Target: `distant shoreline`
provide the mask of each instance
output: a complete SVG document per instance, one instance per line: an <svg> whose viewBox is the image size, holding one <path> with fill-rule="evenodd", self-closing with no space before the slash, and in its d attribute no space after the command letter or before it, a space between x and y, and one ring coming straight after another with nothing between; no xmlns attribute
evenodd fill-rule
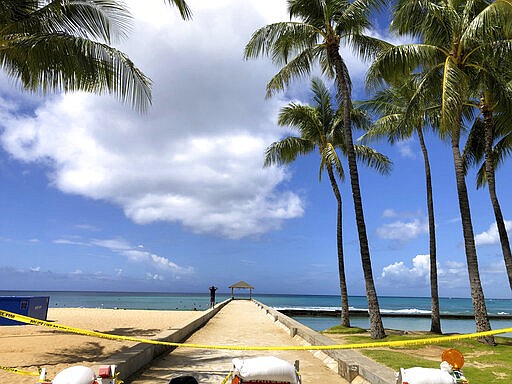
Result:
<svg viewBox="0 0 512 384"><path fill-rule="evenodd" d="M341 310L331 310L309 309L276 309L281 313L290 317L306 317L304 316L313 317L341 317ZM395 313L381 312L381 317L408 318L431 318L431 313ZM441 319L457 319L461 320L466 319L475 319L473 314L446 314L441 313L440 315ZM369 317L367 310L350 310L348 315L355 317ZM512 315L504 315L488 314L489 319L504 320L512 320Z"/></svg>

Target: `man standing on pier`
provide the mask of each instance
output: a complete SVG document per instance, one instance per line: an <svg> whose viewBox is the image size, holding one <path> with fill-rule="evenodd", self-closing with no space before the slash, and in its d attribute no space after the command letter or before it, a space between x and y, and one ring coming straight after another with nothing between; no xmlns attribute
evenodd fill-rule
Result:
<svg viewBox="0 0 512 384"><path fill-rule="evenodd" d="M212 285L213 286L209 287L210 293L210 307L213 308L215 304L215 299L216 291L218 288Z"/></svg>

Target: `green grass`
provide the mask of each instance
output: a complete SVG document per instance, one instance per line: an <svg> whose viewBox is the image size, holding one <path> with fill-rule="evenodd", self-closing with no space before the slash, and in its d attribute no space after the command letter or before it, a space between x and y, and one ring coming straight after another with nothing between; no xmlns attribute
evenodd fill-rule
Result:
<svg viewBox="0 0 512 384"><path fill-rule="evenodd" d="M445 349L454 348L460 351L466 360L463 370L465 376L471 384L483 383L512 383L512 338L495 337L497 345L493 347L484 345L475 340L470 339L451 342L443 342L432 344L439 347L441 351ZM403 347L386 347L371 349L358 349L358 351L370 358L397 371L401 368L408 368L416 366L430 368L438 368L441 361L441 356L435 361L422 356L428 347L424 345L412 345ZM339 334L348 343L360 343L377 342L366 335L356 335L342 328L339 333L336 326L322 333ZM438 337L437 335L409 335L390 335L380 341L384 342L400 340L407 340Z"/></svg>
<svg viewBox="0 0 512 384"><path fill-rule="evenodd" d="M366 330L361 328L355 327L344 327L340 325L336 325L322 332L322 333L327 334L355 334L362 333L366 332Z"/></svg>

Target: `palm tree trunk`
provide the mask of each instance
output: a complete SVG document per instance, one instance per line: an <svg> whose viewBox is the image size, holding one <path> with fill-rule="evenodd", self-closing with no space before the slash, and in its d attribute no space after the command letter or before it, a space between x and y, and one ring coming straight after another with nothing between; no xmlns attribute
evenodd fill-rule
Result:
<svg viewBox="0 0 512 384"><path fill-rule="evenodd" d="M484 103L482 110L484 119L485 139L485 170L490 197L495 216L498 231L503 255L509 282L510 287L512 290L512 254L502 212L496 191L494 162L492 146L493 140L493 129L492 114Z"/></svg>
<svg viewBox="0 0 512 384"><path fill-rule="evenodd" d="M426 184L427 203L429 227L429 240L430 262L430 277L431 299L431 332L436 333L442 333L441 330L440 313L438 287L437 267L436 244L435 224L434 209L432 187L431 172L427 149L425 143L422 129L418 127L417 131L423 155L425 172Z"/></svg>
<svg viewBox="0 0 512 384"><path fill-rule="evenodd" d="M338 262L339 278L341 298L341 325L344 327L350 327L349 307L348 300L348 292L347 288L344 264L344 259L342 235L342 198L331 166L327 165L327 169L333 191L337 201L337 242Z"/></svg>
<svg viewBox="0 0 512 384"><path fill-rule="evenodd" d="M335 41L327 44L327 50L330 63L334 66L336 77L338 104L343 105L344 111L344 132L347 149L347 154L351 184L360 248L361 260L366 286L366 291L370 324L370 332L372 339L381 339L386 336L383 325L376 291L373 277L370 253L369 248L360 189L358 171L352 135L350 114L352 109L350 83L349 72L339 53L339 42Z"/></svg>
<svg viewBox="0 0 512 384"><path fill-rule="evenodd" d="M465 179L463 163L459 145L460 137L460 128L454 128L452 131L452 151L454 163L460 212L463 230L464 241L468 272L477 333L491 330L490 324L487 312L485 300L480 278L476 249L470 209L469 200ZM489 345L495 345L494 337L488 336L478 339L482 342Z"/></svg>

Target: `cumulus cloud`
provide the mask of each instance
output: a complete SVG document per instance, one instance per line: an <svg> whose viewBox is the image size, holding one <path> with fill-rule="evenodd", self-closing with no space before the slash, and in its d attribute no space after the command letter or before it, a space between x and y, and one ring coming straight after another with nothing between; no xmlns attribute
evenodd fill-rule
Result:
<svg viewBox="0 0 512 384"><path fill-rule="evenodd" d="M430 264L429 255L417 255L408 262L404 261L396 261L383 267L378 281L381 287L398 292L394 290L409 289L424 290L425 294L428 294L430 287ZM455 292L468 294L469 284L467 267L464 262L453 260L445 260L447 261L438 262L437 267L438 287L441 295L449 295ZM492 287L498 284L506 284L505 280L506 274L504 262L502 260L486 263L481 263L480 268L480 273L483 285L486 287Z"/></svg>
<svg viewBox="0 0 512 384"><path fill-rule="evenodd" d="M381 238L391 240L408 241L413 239L424 233L428 233L428 224L425 220L415 219L410 221L396 221L392 223L388 223L381 226L377 229L377 235Z"/></svg>
<svg viewBox="0 0 512 384"><path fill-rule="evenodd" d="M381 279L391 286L404 287L410 287L423 286L427 281L428 283L430 268L429 259L429 255L417 255L412 260L412 267L407 267L403 261L395 262L383 268L381 275Z"/></svg>
<svg viewBox="0 0 512 384"><path fill-rule="evenodd" d="M283 132L275 124L277 112L284 101L277 97L270 100L264 100L266 83L277 70L268 59L242 62L243 49L253 31L285 13L285 2L236 2L232 0L207 4L191 1L195 20L183 23L176 15L176 10L160 2L139 2L134 0L128 2L137 18L131 38L120 47L153 79L153 106L147 116L138 115L112 98L79 93L49 97L34 102L33 96L23 96L23 104L16 102L14 96L4 98L0 112L3 128L1 142L5 150L15 159L26 162L44 164L48 169L52 185L63 192L106 201L121 207L128 218L140 224L162 221L179 223L196 233L208 233L230 238L258 235L279 228L283 221L303 216L304 208L302 198L292 191L281 189L281 183L289 178L286 169L275 167L262 169L264 149ZM20 105L25 105L33 105L33 111L20 110Z"/></svg>
<svg viewBox="0 0 512 384"><path fill-rule="evenodd" d="M475 240L476 245L488 245L499 244L500 240L496 222L495 222L489 226L488 230L476 235ZM505 220L505 228L509 234L512 228L512 221Z"/></svg>

